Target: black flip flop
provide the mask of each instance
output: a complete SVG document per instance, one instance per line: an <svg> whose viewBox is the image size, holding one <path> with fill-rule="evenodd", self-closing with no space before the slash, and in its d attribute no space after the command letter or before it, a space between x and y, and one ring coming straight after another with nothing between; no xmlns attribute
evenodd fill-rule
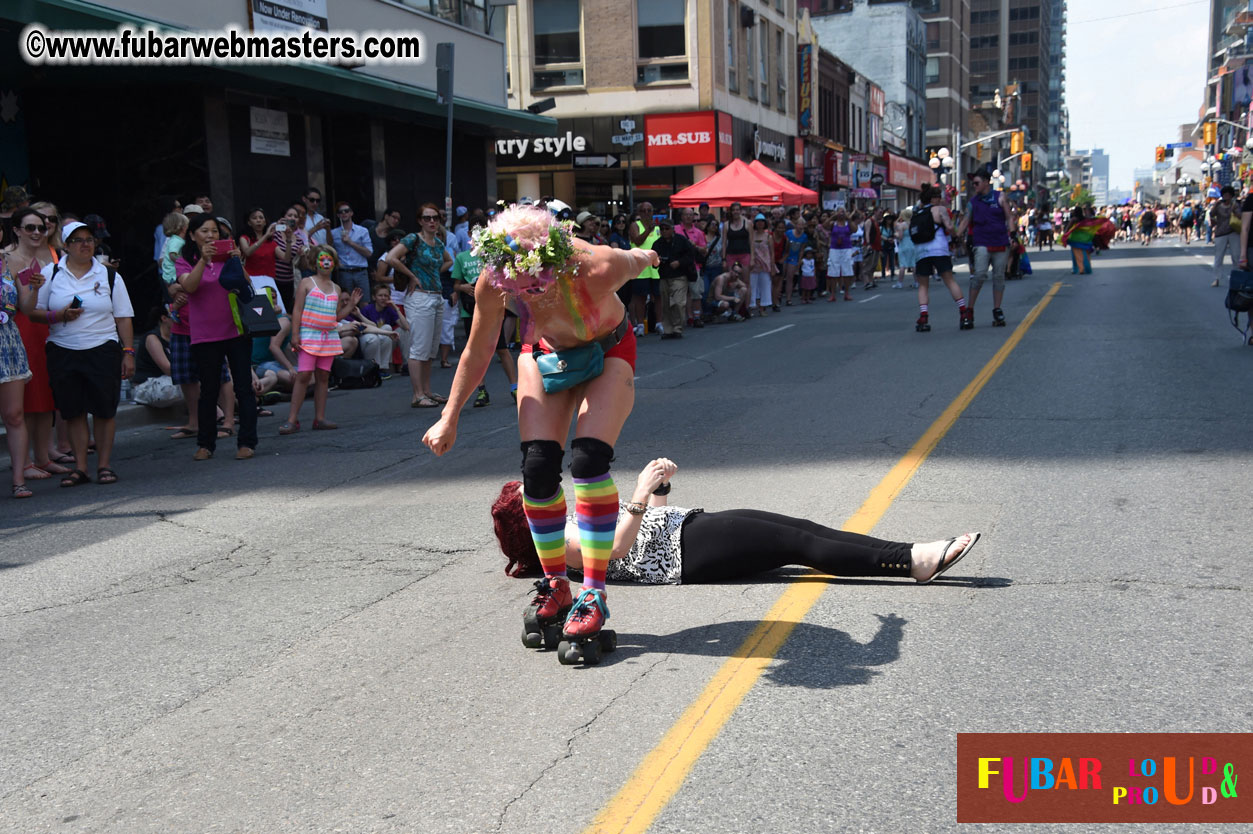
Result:
<svg viewBox="0 0 1253 834"><path fill-rule="evenodd" d="M918 584L929 584L943 574L960 561L971 551L981 538L982 532L973 532L969 543L958 555L948 562L944 561L953 545L959 537L954 537L948 540L941 556L940 565L937 569L929 578L923 580Z"/></svg>

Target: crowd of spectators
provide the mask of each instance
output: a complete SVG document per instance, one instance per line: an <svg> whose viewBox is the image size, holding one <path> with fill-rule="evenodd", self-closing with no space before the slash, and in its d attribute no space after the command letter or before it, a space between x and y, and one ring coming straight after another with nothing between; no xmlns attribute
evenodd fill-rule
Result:
<svg viewBox="0 0 1253 834"><path fill-rule="evenodd" d="M339 200L325 217L321 190L310 186L273 220L262 207L248 208L238 225L216 213L208 193L173 203L153 232L153 258L162 302L136 319L126 281L109 251L109 231L99 215L71 216L14 188L4 195L3 319L0 323L0 397L13 466L13 497L29 497L27 481L58 477L65 488L90 482L88 455L96 455L94 480L106 485L119 479L110 464L114 419L126 383L135 402L157 409L182 405L187 416L170 437L196 440L195 461L213 458L219 441L234 441L237 459L251 459L259 441L258 418L273 416L269 407L289 398L290 406L276 433L289 436L301 430L300 410L312 385L315 431L338 428L326 415L327 391L358 378L409 377L411 406L434 409L447 401L432 382L433 368L452 368L458 327L468 336L479 264L470 247L473 229L488 222L494 210L458 206L450 218L434 203L424 203L407 232L399 211L387 207L378 220L358 220L352 204ZM705 206L665 213L642 201L632 213L603 216L540 200L574 225L576 236L592 245L654 249L661 260L619 290L637 335L679 340L694 328L773 315L794 304L851 299L857 283L867 290L889 278L898 289L914 279L908 212L775 207L758 210L733 204L717 217ZM516 401L517 318L507 316L496 348ZM266 330L248 324L258 298L273 310ZM474 407L491 403L485 385L476 392Z"/></svg>

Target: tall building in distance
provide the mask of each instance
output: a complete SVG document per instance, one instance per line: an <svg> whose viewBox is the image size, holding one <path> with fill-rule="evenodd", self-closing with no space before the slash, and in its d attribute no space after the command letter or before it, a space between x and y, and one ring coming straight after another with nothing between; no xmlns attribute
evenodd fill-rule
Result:
<svg viewBox="0 0 1253 834"><path fill-rule="evenodd" d="M1081 184L1091 192L1096 205L1108 205L1109 187L1109 157L1100 147L1089 150L1077 150L1067 155L1064 159L1065 169L1071 174L1070 181L1074 184Z"/></svg>
<svg viewBox="0 0 1253 834"><path fill-rule="evenodd" d="M1215 118L1223 120L1216 123L1216 143L1210 152L1243 144L1248 134L1231 123L1246 125L1253 96L1253 14L1247 0L1210 0L1206 76L1207 86L1201 120ZM1228 181L1232 172L1229 162L1224 161L1221 179Z"/></svg>
<svg viewBox="0 0 1253 834"><path fill-rule="evenodd" d="M1065 101L1067 0L1054 0L1052 7L1052 20L1049 57L1047 117L1047 160L1049 171L1058 169L1062 160L1070 151L1069 118Z"/></svg>
<svg viewBox="0 0 1253 834"><path fill-rule="evenodd" d="M885 132L905 137L905 155L917 158L923 156L927 143L926 46L922 19L910 0L812 0L802 6L809 8L813 26L822 46L881 88L885 97Z"/></svg>
<svg viewBox="0 0 1253 834"><path fill-rule="evenodd" d="M970 99L973 104L991 99L999 92L1012 102L1006 110L1008 123L1026 126L1030 133L1030 146L1039 158L1057 162L1064 154L1064 29L1066 14L1065 0L970 0ZM1050 134L1050 125L1054 120L1056 129Z"/></svg>
<svg viewBox="0 0 1253 834"><path fill-rule="evenodd" d="M913 0L913 5L924 21L926 56L925 73L927 106L926 113L926 146L932 150L947 146L955 155L961 142L974 139L970 129L969 114L971 110L969 58L970 54L970 39L969 35L971 0ZM962 164L962 170L971 170L968 164Z"/></svg>

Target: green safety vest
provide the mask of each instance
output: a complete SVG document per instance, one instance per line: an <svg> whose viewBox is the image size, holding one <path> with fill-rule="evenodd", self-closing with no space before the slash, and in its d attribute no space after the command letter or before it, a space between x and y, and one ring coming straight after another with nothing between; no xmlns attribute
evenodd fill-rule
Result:
<svg viewBox="0 0 1253 834"><path fill-rule="evenodd" d="M632 242L631 249L651 249L655 241L659 239L660 233L659 226L654 226L651 232L645 240L643 246L638 246ZM660 279L659 273L656 267L648 266L637 277L641 279ZM636 224L638 231L642 232L644 228L642 222L637 220Z"/></svg>

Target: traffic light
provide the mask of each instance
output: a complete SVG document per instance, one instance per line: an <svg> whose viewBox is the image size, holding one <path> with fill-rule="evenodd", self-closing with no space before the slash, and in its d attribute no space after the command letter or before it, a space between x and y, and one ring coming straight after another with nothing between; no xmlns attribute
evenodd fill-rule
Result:
<svg viewBox="0 0 1253 834"><path fill-rule="evenodd" d="M1020 131L1016 131L1011 134L1011 154L1023 153L1024 143L1023 133Z"/></svg>
<svg viewBox="0 0 1253 834"><path fill-rule="evenodd" d="M1032 154L1029 152L1023 154L1021 161L1021 168L1023 172L1027 172L1031 170L1032 166Z"/></svg>
<svg viewBox="0 0 1253 834"><path fill-rule="evenodd" d="M1155 161L1160 163L1165 161L1165 148L1162 146L1157 146L1155 153Z"/></svg>
<svg viewBox="0 0 1253 834"><path fill-rule="evenodd" d="M1203 141L1205 145L1216 145L1216 123L1212 122L1206 122L1203 126Z"/></svg>

